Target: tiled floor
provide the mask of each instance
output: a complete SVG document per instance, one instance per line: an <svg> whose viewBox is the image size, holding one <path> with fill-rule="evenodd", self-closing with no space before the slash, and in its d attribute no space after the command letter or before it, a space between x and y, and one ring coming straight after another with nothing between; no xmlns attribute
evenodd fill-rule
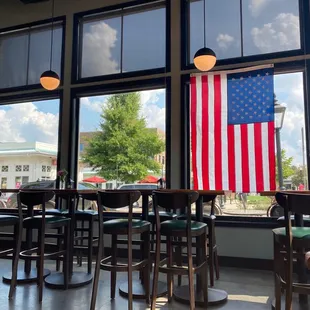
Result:
<svg viewBox="0 0 310 310"><path fill-rule="evenodd" d="M228 268L221 268L221 279L216 282L216 287L227 291L229 295L227 303L218 307L213 307L210 309L237 310L254 310L271 309L270 302L273 295L273 280L272 273L264 271L258 271ZM90 300L92 285L77 289L72 289L67 291L44 289L43 302L39 305L37 299L37 289L35 284L29 285L17 286L15 298L9 302L7 297L9 286L0 282L0 310L37 310L41 309L48 310L85 310L89 309ZM110 281L109 273L101 271L101 276L96 309L101 310L123 310L127 309L127 300L118 294L115 300L111 301L109 297L110 292L109 285ZM157 305L159 310L172 309L183 310L188 309L188 306L180 304L175 301L168 305L166 298L159 298ZM10 261L6 260L0 260L0 274L2 274L10 268ZM134 310L150 309L143 300L134 302ZM118 278L119 282L126 281L125 274L120 274ZM46 267L54 270L56 264L52 263L46 263ZM75 269L81 270L80 266Z"/></svg>

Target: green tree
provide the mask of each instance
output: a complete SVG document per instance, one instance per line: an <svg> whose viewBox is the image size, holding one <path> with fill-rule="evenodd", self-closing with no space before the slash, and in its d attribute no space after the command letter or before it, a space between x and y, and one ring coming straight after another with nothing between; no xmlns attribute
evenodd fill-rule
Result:
<svg viewBox="0 0 310 310"><path fill-rule="evenodd" d="M88 164L94 169L98 169L101 176L111 180L116 179L127 183L131 183L136 181L142 179L152 171L154 173L159 173L161 166L154 160L154 156L164 151L164 143L157 133L148 129L144 118L140 116L141 106L139 92L113 95L109 97L105 106L102 110L100 126L100 130L89 140L89 144L85 151L83 161Z"/></svg>
<svg viewBox="0 0 310 310"><path fill-rule="evenodd" d="M288 178L294 174L294 171L292 163L293 161L293 157L287 157L286 152L287 151L283 149L281 150L282 168L283 178L284 180ZM278 169L277 170L277 181L278 179ZM279 167L276 165L277 169Z"/></svg>
<svg viewBox="0 0 310 310"><path fill-rule="evenodd" d="M304 184L304 172L302 166L297 167L295 166L293 167L294 173L292 177L292 185L296 187L297 187L301 184Z"/></svg>

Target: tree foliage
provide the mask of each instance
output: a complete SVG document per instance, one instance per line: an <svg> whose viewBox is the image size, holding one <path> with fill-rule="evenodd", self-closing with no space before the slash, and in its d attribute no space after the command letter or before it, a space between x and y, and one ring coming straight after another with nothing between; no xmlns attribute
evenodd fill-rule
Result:
<svg viewBox="0 0 310 310"><path fill-rule="evenodd" d="M294 174L294 171L292 163L293 161L293 157L287 157L286 152L287 151L283 149L281 150L282 168L283 178L284 180L288 178ZM277 171L277 181L278 179L278 165L276 165Z"/></svg>
<svg viewBox="0 0 310 310"><path fill-rule="evenodd" d="M108 98L101 115L100 130L89 140L89 144L85 150L83 161L88 164L94 169L98 169L100 175L109 180L119 180L128 183L132 183L143 178L151 172L158 173L162 167L154 160L154 156L164 151L165 146L163 140L158 136L157 132L153 131L146 127L146 122L144 118L140 116L141 106L139 92L113 95Z"/></svg>
<svg viewBox="0 0 310 310"><path fill-rule="evenodd" d="M305 183L304 174L305 172L302 166L297 167L295 166L293 167L294 173L292 177L292 185L296 187L298 187L300 184L307 185L303 183Z"/></svg>

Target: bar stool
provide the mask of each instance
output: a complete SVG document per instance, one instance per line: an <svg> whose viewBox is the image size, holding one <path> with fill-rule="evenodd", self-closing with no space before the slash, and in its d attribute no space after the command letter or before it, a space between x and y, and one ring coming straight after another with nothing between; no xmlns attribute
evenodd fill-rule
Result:
<svg viewBox="0 0 310 310"><path fill-rule="evenodd" d="M203 261L196 267L193 266L192 246L192 237L200 237L200 243L195 246L200 247L206 254L206 245L207 231L206 233L207 224L192 220L191 211L191 205L199 198L199 193L194 191L180 192L182 191L172 191L168 192L162 191L153 191L153 204L156 216L156 253L152 294L152 301L151 310L155 310L156 306L157 287L159 272L163 272L167 274L168 292L168 301L171 303L173 291L173 275L188 275L189 283L190 309L195 309L194 274L199 273L204 273L203 277L202 275L204 303L207 307L208 299L208 291L207 282L208 277L207 260L206 256L203 257ZM187 253L188 261L186 268L185 267L173 264L172 243L171 239L177 237L186 238ZM182 220L178 219L165 221L161 223L158 210L159 206L165 209L180 210L184 214L186 209L186 220ZM162 234L167 237L167 257L160 262L160 238Z"/></svg>
<svg viewBox="0 0 310 310"><path fill-rule="evenodd" d="M15 247L1 251L0 252L0 257L6 257L11 254L13 254L12 265L12 279L10 285L9 295L9 299L12 298L15 291L17 280L17 274L18 266L19 254L21 250L22 234L22 228L23 214L21 209L18 209L18 216L0 214L0 227L7 227L9 226L14 227L14 233L0 233L0 236L13 238L14 246ZM1 197L1 192L0 195Z"/></svg>
<svg viewBox="0 0 310 310"><path fill-rule="evenodd" d="M281 310L281 291L285 289L285 309L292 309L292 293L306 294L310 295L310 287L307 281L306 267L304 263L307 258L307 253L304 251L310 248L310 227L302 227L302 219L303 215L310 215L309 205L310 205L310 194L294 193L284 193L276 193L276 199L280 206L284 208L285 227L277 228L273 230L274 242L274 265L275 287L275 310ZM295 259L298 265L298 283L293 281L293 265ZM292 227L291 213L295 213L295 226Z"/></svg>
<svg viewBox="0 0 310 310"><path fill-rule="evenodd" d="M28 217L23 220L23 228L34 230L33 229L38 230L38 247L33 248L20 252L20 258L27 260L36 260L37 262L39 294L39 301L42 302L43 292L43 278L44 260L47 259L63 258L64 266L65 289L68 289L68 272L69 246L70 231L69 229L70 219L60 216L46 215L45 204L54 197L54 192L50 191L20 191L17 195L17 200L19 212L22 212L22 207L31 208L37 205L42 205L42 211L41 215ZM52 253L45 253L45 234L47 229L58 229L63 227L64 231L61 237L64 241L63 249Z"/></svg>
<svg viewBox="0 0 310 310"><path fill-rule="evenodd" d="M150 222L138 219L133 219L133 203L137 201L142 194L138 191L124 191L118 190L116 191L98 191L98 198L99 232L99 246L96 263L91 303L90 309L94 310L96 301L100 269L106 270L111 272L111 299L115 299L116 279L116 272L128 272L128 309L133 310L132 277L132 271L143 271L143 281L147 303L149 303L150 289L150 267L151 263L150 256ZM117 262L117 239L119 235L127 235L128 240L127 244L128 250L128 264L121 264ZM128 218L109 220L103 223L103 206L112 209L116 209L129 206ZM141 261L133 264L132 253L132 236L135 234L141 234L141 240L143 240L143 250L144 254ZM112 251L111 256L102 259L103 238L105 233L112 236Z"/></svg>

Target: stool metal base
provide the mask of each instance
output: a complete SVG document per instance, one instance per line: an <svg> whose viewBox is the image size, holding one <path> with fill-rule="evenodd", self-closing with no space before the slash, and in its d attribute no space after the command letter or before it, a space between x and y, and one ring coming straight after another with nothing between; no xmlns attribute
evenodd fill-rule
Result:
<svg viewBox="0 0 310 310"><path fill-rule="evenodd" d="M92 282L92 274L91 274L84 272L73 272L73 273L69 279L68 289L75 288L77 288L83 286L84 286ZM54 289L64 289L64 277L63 273L52 273L52 274L45 278L45 283L47 287Z"/></svg>
<svg viewBox="0 0 310 310"><path fill-rule="evenodd" d="M37 270L38 269L35 268L31 269L30 273L25 273L24 269L18 270L17 277L17 284L23 284L32 283L37 281ZM3 277L3 282L6 283L10 283L12 278L12 272L8 272L10 273L6 273ZM47 269L44 269L44 275L43 273L44 278L50 275L51 273L51 271Z"/></svg>
<svg viewBox="0 0 310 310"><path fill-rule="evenodd" d="M310 306L310 303L299 303L298 297L295 293L293 296L293 300L292 307L294 310L309 310ZM281 310L284 310L285 308L285 296L282 296L281 301ZM272 310L275 310L275 298L272 302L271 307Z"/></svg>
<svg viewBox="0 0 310 310"><path fill-rule="evenodd" d="M145 291L143 286L139 280L135 280L134 279L132 288L133 292L133 299L144 299L146 298ZM157 297L161 297L166 295L168 291L167 290L167 284L162 282L158 282ZM128 298L128 282L123 282L119 287L119 292L121 296ZM152 291L152 279L150 282L150 295Z"/></svg>
<svg viewBox="0 0 310 310"><path fill-rule="evenodd" d="M208 305L213 306L222 304L226 302L228 297L228 295L226 291L210 288L208 290ZM189 304L189 289L188 285L184 285L184 286L177 287L177 285L174 289L174 297L176 301L186 304ZM202 293L197 293L195 287L195 302L196 306L198 306L203 307L204 305L203 297Z"/></svg>

